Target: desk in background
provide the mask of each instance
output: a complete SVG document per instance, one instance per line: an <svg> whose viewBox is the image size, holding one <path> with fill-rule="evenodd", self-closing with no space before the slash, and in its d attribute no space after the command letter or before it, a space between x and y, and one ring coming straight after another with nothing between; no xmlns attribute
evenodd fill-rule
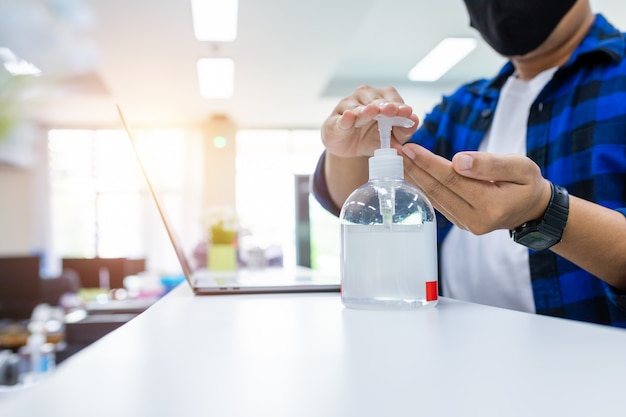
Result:
<svg viewBox="0 0 626 417"><path fill-rule="evenodd" d="M622 330L443 299L438 307L410 312L346 310L337 294L246 295L194 297L187 286L183 284L131 321L67 360L48 379L37 385L0 399L0 416L30 416L203 416L401 416L575 416L624 415L626 331Z"/></svg>
<svg viewBox="0 0 626 417"><path fill-rule="evenodd" d="M125 277L145 271L145 259L115 258L62 258L62 269L76 272L79 276L80 282L82 288L118 288L124 288L123 281ZM102 282L104 272L105 282Z"/></svg>
<svg viewBox="0 0 626 417"><path fill-rule="evenodd" d="M65 324L65 337L66 345L64 350L57 352L57 361L61 362L133 319L151 306L158 298L141 298L139 299L111 300L104 302L93 301L86 303L83 315L78 314L76 319L69 318Z"/></svg>

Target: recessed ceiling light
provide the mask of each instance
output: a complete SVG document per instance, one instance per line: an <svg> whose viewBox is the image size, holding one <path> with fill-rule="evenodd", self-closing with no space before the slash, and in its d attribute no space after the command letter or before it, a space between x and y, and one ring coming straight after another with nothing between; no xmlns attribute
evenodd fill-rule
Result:
<svg viewBox="0 0 626 417"><path fill-rule="evenodd" d="M229 58L200 58L197 63L197 69L200 89L202 97L209 99L221 99L232 98L234 91L234 61Z"/></svg>
<svg viewBox="0 0 626 417"><path fill-rule="evenodd" d="M472 38L445 38L437 45L419 62L410 70L408 76L411 81L436 81L470 53L474 50L477 44L476 40Z"/></svg>
<svg viewBox="0 0 626 417"><path fill-rule="evenodd" d="M237 26L238 0L191 0L194 30L195 37L201 41L228 42L235 41L237 34Z"/></svg>

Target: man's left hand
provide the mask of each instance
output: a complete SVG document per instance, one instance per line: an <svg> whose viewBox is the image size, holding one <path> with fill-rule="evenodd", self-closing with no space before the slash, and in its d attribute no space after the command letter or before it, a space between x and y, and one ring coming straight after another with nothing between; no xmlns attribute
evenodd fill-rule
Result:
<svg viewBox="0 0 626 417"><path fill-rule="evenodd" d="M477 235L484 234L497 229L513 229L528 221L542 217L548 205L551 194L550 183L542 177L539 167L526 156L513 154L499 155L482 152L461 152L455 155L451 161L437 155L416 144L405 144L403 148L406 180L419 187L427 196L435 208L456 225Z"/></svg>

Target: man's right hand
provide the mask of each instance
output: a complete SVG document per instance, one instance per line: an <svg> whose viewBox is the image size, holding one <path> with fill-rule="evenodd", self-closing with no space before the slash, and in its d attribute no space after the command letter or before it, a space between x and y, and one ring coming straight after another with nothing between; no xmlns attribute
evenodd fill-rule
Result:
<svg viewBox="0 0 626 417"><path fill-rule="evenodd" d="M349 194L368 180L368 159L380 145L380 136L378 130L377 121L373 118L379 114L392 117L396 116L409 118L415 122L411 128L392 127L391 146L397 149L401 156L401 145L408 141L417 128L419 120L413 112L411 107L406 105L396 90L391 87L377 89L367 86L360 86L351 95L341 100L322 126L322 141L326 149L324 168L324 176L329 194L336 206L341 207Z"/></svg>
<svg viewBox="0 0 626 417"><path fill-rule="evenodd" d="M414 126L410 128L394 127L392 131L391 146L399 150L401 149L401 145L408 141L417 128L419 121L418 117L414 114L411 107L405 104L403 100L395 89L391 87L377 89L367 86L361 86L350 95L341 100L330 115L325 121L322 128L322 141L328 153L344 158L372 156L375 149L380 148L380 138L376 121L374 117L379 114L392 117L397 116L409 118L415 122Z"/></svg>

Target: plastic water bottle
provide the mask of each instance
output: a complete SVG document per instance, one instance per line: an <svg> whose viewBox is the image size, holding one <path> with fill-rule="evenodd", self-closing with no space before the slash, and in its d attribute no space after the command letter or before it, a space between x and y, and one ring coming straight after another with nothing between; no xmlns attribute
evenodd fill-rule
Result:
<svg viewBox="0 0 626 417"><path fill-rule="evenodd" d="M437 258L436 219L433 207L421 190L404 181L403 159L390 145L392 126L410 127L414 123L408 118L377 116L382 145L369 160L369 181L351 194L343 205L340 215L341 231L341 296L343 304L348 308L375 309L412 309L427 305L436 305L438 299L437 281L438 277Z"/></svg>

